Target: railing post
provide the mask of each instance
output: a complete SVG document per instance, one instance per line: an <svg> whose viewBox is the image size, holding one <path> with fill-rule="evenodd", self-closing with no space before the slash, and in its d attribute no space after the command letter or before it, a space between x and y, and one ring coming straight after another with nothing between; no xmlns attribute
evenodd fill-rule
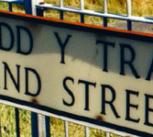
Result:
<svg viewBox="0 0 153 137"><path fill-rule="evenodd" d="M127 0L127 16L130 17L132 16L132 1L131 0ZM132 22L129 18L127 21L127 28L128 30L132 30Z"/></svg>
<svg viewBox="0 0 153 137"><path fill-rule="evenodd" d="M68 125L68 121L66 121L64 122L65 130L65 137L69 137L69 130Z"/></svg>
<svg viewBox="0 0 153 137"><path fill-rule="evenodd" d="M39 129L38 133L39 131L39 136L37 137L50 137L50 132L49 121L47 117L40 114L38 114L38 123L39 127L38 131Z"/></svg>
<svg viewBox="0 0 153 137"><path fill-rule="evenodd" d="M11 13L12 11L12 3L8 3L8 9Z"/></svg>
<svg viewBox="0 0 153 137"><path fill-rule="evenodd" d="M127 0L127 10L128 16L129 18L132 14L132 1L131 0Z"/></svg>
<svg viewBox="0 0 153 137"><path fill-rule="evenodd" d="M23 2L25 10L27 14L32 14L32 1L34 0L24 0L24 4Z"/></svg>
<svg viewBox="0 0 153 137"><path fill-rule="evenodd" d="M60 0L60 7L63 8L64 6L64 0Z"/></svg>
<svg viewBox="0 0 153 137"><path fill-rule="evenodd" d="M36 15L39 16L43 16L43 9L39 7L36 7Z"/></svg>
<svg viewBox="0 0 153 137"><path fill-rule="evenodd" d="M31 125L32 137L39 137L39 133L38 120L38 114L33 112L31 114L31 120L32 124Z"/></svg>
<svg viewBox="0 0 153 137"><path fill-rule="evenodd" d="M108 0L104 0L104 14L108 14ZM108 26L108 21L107 17L103 17L103 26L106 27Z"/></svg>
<svg viewBox="0 0 153 137"><path fill-rule="evenodd" d="M85 127L85 137L90 137L90 131L89 127Z"/></svg>
<svg viewBox="0 0 153 137"><path fill-rule="evenodd" d="M32 123L31 126L32 124L31 128L32 132L32 137L50 137L50 118L46 116L43 116L43 115L32 112L31 115L31 121Z"/></svg>
<svg viewBox="0 0 153 137"><path fill-rule="evenodd" d="M45 119L45 125L46 133L46 137L50 137L50 117L46 116Z"/></svg>
<svg viewBox="0 0 153 137"><path fill-rule="evenodd" d="M36 5L37 5L44 2L44 0L32 0L32 14L34 15L38 14L37 13ZM27 0L27 1L28 1L29 0Z"/></svg>
<svg viewBox="0 0 153 137"><path fill-rule="evenodd" d="M106 137L110 137L110 133L108 132L106 132Z"/></svg>
<svg viewBox="0 0 153 137"><path fill-rule="evenodd" d="M64 11L61 10L60 13L60 19L63 20L64 18ZM63 8L64 6L64 0L60 0L60 8Z"/></svg>
<svg viewBox="0 0 153 137"><path fill-rule="evenodd" d="M83 12L84 8L84 0L80 0L80 8ZM84 23L84 14L82 14L84 13L80 14L80 22L83 23Z"/></svg>
<svg viewBox="0 0 153 137"><path fill-rule="evenodd" d="M84 10L84 6L85 8L84 4L84 0L80 0L80 9L83 10Z"/></svg>
<svg viewBox="0 0 153 137"><path fill-rule="evenodd" d="M104 0L104 13L107 14L108 12L108 0Z"/></svg>
<svg viewBox="0 0 153 137"><path fill-rule="evenodd" d="M37 113L31 112L31 122L32 124L31 125L32 137L39 137L39 115ZM42 0L24 0L24 4L25 10L27 14L31 14L36 15L36 4L40 2Z"/></svg>
<svg viewBox="0 0 153 137"><path fill-rule="evenodd" d="M61 10L60 13L60 19L63 20L64 20L64 11Z"/></svg>
<svg viewBox="0 0 153 137"><path fill-rule="evenodd" d="M18 108L15 108L15 114L16 128L16 137L20 137L20 123L19 110Z"/></svg>

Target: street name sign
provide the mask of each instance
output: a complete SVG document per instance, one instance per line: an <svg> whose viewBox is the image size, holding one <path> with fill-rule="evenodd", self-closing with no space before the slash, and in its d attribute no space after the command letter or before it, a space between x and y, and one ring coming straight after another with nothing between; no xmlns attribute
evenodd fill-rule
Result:
<svg viewBox="0 0 153 137"><path fill-rule="evenodd" d="M6 101L13 103L15 107L19 105L30 108L33 110L38 110L43 114L46 112L72 119L103 126L141 136L153 136L153 50L153 34L140 33L134 32L88 25L72 23L63 21L47 19L40 17L4 12L0 12L0 98L1 102Z"/></svg>

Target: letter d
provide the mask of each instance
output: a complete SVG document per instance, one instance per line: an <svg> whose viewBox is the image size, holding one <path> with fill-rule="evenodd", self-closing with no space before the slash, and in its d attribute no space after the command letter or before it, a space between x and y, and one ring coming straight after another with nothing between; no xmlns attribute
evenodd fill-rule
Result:
<svg viewBox="0 0 153 137"><path fill-rule="evenodd" d="M33 38L31 33L30 30L22 26L17 26L17 53L24 54L22 55L27 55L31 53L33 48ZM25 40L26 37L29 39L26 41ZM27 42L25 43L27 44L23 43L24 42Z"/></svg>
<svg viewBox="0 0 153 137"><path fill-rule="evenodd" d="M29 68L25 68L25 94L30 96L35 97L39 95L41 91L41 81L40 77L36 71L36 70ZM36 87L36 89L30 90L30 88L29 84L35 84L37 85L33 87ZM36 83L30 82L30 75L32 79L33 78L34 79L35 78Z"/></svg>
<svg viewBox="0 0 153 137"><path fill-rule="evenodd" d="M5 51L9 51L13 48L14 42L14 37L13 32L11 28L8 24L4 23L0 23L0 49ZM7 41L4 43L4 39ZM8 38L4 38L3 37L5 36ZM8 35L4 35L5 34L6 34ZM4 28L4 32L3 30Z"/></svg>

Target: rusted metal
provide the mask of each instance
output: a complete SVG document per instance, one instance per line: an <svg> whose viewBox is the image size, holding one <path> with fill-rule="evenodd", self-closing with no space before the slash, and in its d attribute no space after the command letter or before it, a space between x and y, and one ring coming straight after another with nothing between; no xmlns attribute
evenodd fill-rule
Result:
<svg viewBox="0 0 153 137"><path fill-rule="evenodd" d="M104 116L98 115L96 116L96 120L101 121L105 121L103 117Z"/></svg>

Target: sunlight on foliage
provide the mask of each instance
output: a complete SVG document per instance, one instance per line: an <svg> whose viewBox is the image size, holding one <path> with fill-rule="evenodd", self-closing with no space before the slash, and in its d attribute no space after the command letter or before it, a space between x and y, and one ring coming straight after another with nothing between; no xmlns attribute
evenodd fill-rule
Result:
<svg viewBox="0 0 153 137"><path fill-rule="evenodd" d="M133 15L142 16L153 16L153 1L151 0L132 0L132 11ZM108 11L111 13L122 14L126 14L126 0L108 0ZM103 12L103 0L85 0L85 9L94 10L96 11ZM80 6L80 0L65 0L64 3L65 6L67 6L79 8ZM45 2L57 5L59 5L59 0L45 0Z"/></svg>
<svg viewBox="0 0 153 137"><path fill-rule="evenodd" d="M64 126L64 121L61 120L56 118L51 118L51 127L50 125L51 129L51 136L54 137L64 137L65 135L65 131L64 133L65 129L64 131L65 127Z"/></svg>
<svg viewBox="0 0 153 137"><path fill-rule="evenodd" d="M31 137L31 112L25 110L21 110L19 111L20 123L20 129L21 137Z"/></svg>
<svg viewBox="0 0 153 137"><path fill-rule="evenodd" d="M0 136L3 137L14 137L16 136L15 127L15 112L13 107L2 105L0 105L0 119L1 133L0 131L1 135Z"/></svg>

